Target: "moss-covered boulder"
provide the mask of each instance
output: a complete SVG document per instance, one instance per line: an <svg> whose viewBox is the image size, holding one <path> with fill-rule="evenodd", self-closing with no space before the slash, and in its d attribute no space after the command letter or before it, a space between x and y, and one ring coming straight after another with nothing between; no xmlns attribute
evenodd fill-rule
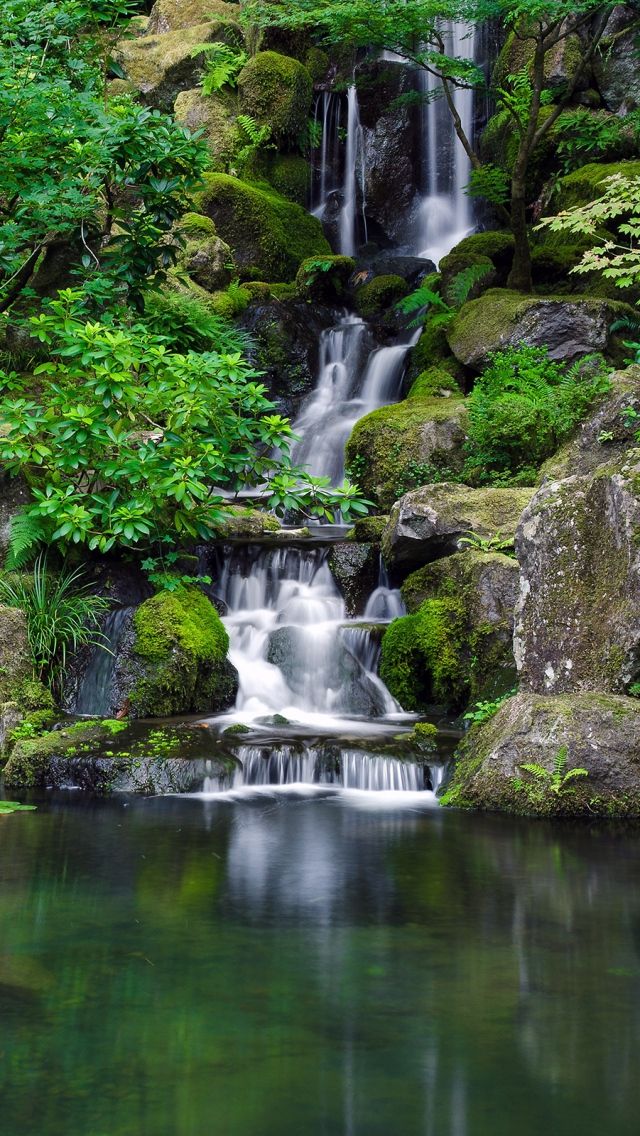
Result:
<svg viewBox="0 0 640 1136"><path fill-rule="evenodd" d="M453 380L443 371L441 385L432 392L426 375L424 379L424 394L420 388L414 396L399 403L383 407L365 416L356 423L346 447L347 464L350 474L366 495L382 509L387 509L408 490L431 481L437 473L452 475L460 471L464 460L466 406L462 397L444 397L439 393Z"/></svg>
<svg viewBox="0 0 640 1136"><path fill-rule="evenodd" d="M16 700L23 683L31 680L33 676L33 663L28 638L26 616L22 610L2 605L0 609L0 703Z"/></svg>
<svg viewBox="0 0 640 1136"><path fill-rule="evenodd" d="M133 83L145 101L151 105L170 112L179 93L197 86L204 62L204 54L193 54L194 48L201 44L224 39L228 34L228 28L224 24L207 23L162 34L121 40L114 51L115 60L123 70L126 79Z"/></svg>
<svg viewBox="0 0 640 1136"><path fill-rule="evenodd" d="M229 22L238 26L239 9L237 4L229 3L224 0L157 0L152 8L146 30L149 35L159 35L168 32L213 22Z"/></svg>
<svg viewBox="0 0 640 1136"><path fill-rule="evenodd" d="M305 127L309 116L313 94L313 81L306 67L297 60L273 51L261 51L251 58L238 77L241 111L261 124L269 124L273 138L297 138Z"/></svg>
<svg viewBox="0 0 640 1136"><path fill-rule="evenodd" d="M518 566L516 561L500 553L486 553L468 550L427 565L407 578L401 590L409 614L391 624L383 639L380 673L392 694L406 710L424 710L433 703L443 703L448 709L460 710L470 702L497 697L513 687L516 676L512 647L514 609L518 591Z"/></svg>
<svg viewBox="0 0 640 1136"><path fill-rule="evenodd" d="M264 180L286 199L305 207L309 196L312 175L310 164L306 158L295 154L265 151L253 160L249 167L251 179L259 182Z"/></svg>
<svg viewBox="0 0 640 1136"><path fill-rule="evenodd" d="M340 255L310 258L302 262L296 277L296 289L303 299L326 303L336 303L345 300L348 292L349 281L355 269L355 262L352 258Z"/></svg>
<svg viewBox="0 0 640 1136"><path fill-rule="evenodd" d="M505 289L491 289L480 297L465 304L446 331L448 343L457 361L480 371L486 366L491 354L501 349L522 344L546 347L551 358L570 362L586 355L598 352L605 354L614 347L611 324L623 315L630 315L632 311L625 303L604 298L537 296L527 296Z"/></svg>
<svg viewBox="0 0 640 1136"><path fill-rule="evenodd" d="M640 702L634 699L597 693L547 696L521 692L506 701L488 722L473 727L457 750L453 776L441 801L445 805L541 816L640 816ZM524 769L528 763L538 766L537 774ZM587 775L571 775L573 768L586 770Z"/></svg>
<svg viewBox="0 0 640 1136"><path fill-rule="evenodd" d="M448 556L458 551L460 539L473 534L482 539L487 540L498 535L504 540L514 537L517 525L524 510L534 493L534 489L474 489L462 484L443 483L427 485L408 493L393 506L382 540L382 550L386 563L397 572L404 575L416 568L444 556Z"/></svg>
<svg viewBox="0 0 640 1136"><path fill-rule="evenodd" d="M210 156L210 168L215 171L225 171L232 165L240 144L239 134L228 101L214 95L205 97L199 88L181 91L175 100L174 115L179 122L193 132L202 132L207 144Z"/></svg>
<svg viewBox="0 0 640 1136"><path fill-rule="evenodd" d="M179 259L182 267L199 286L209 292L213 292L225 289L231 282L234 276L234 268L231 250L228 245L217 236L214 225L210 218L199 214L189 213L182 218L179 225L179 233L184 242Z"/></svg>
<svg viewBox="0 0 640 1136"><path fill-rule="evenodd" d="M229 540L257 540L281 531L281 524L275 516L249 507L229 506L221 510L223 517L217 525L217 533L220 539Z"/></svg>
<svg viewBox="0 0 640 1136"><path fill-rule="evenodd" d="M219 236L230 245L239 271L245 278L269 282L293 280L301 262L308 257L332 254L319 221L297 205L287 200L265 185L256 186L224 174L209 174L204 177L204 188L198 195L198 210L214 220Z"/></svg>
<svg viewBox="0 0 640 1136"><path fill-rule="evenodd" d="M631 178L640 178L640 161L621 161L605 163L589 163L560 179L553 197L549 212L558 213L578 205L586 204L601 196L606 188L603 184L607 178L619 174Z"/></svg>
<svg viewBox="0 0 640 1136"><path fill-rule="evenodd" d="M394 275L376 276L371 282L360 287L356 293L356 308L359 314L365 319L375 319L388 312L394 307L396 303L407 295L409 288L406 282L402 277Z"/></svg>
<svg viewBox="0 0 640 1136"><path fill-rule="evenodd" d="M580 36L574 33L563 38L551 49L546 53L544 66L545 86L553 92L556 88L561 92L565 92L567 84L575 80L577 72L581 64L584 49ZM492 76L492 84L496 87L503 87L509 77L525 69L531 73L534 59L535 43L534 38L527 38L523 28L519 27L517 33L513 31L509 32L495 64ZM578 89L589 87L589 71L578 80Z"/></svg>
<svg viewBox="0 0 640 1136"><path fill-rule="evenodd" d="M559 451L545 462L539 472L539 482L555 481L575 475L590 474L600 466L618 463L637 445L637 425L627 412L631 410L640 415L640 366L635 365L611 374L611 387L608 393L596 406L571 439L564 444Z"/></svg>
<svg viewBox="0 0 640 1136"><path fill-rule="evenodd" d="M503 230L489 230L483 232L475 233L459 242L440 262L441 290L444 297L455 304L456 297L456 287L459 291L464 285L466 299L476 298L482 292L493 286L503 286L506 282L513 259L514 239L512 234Z"/></svg>
<svg viewBox="0 0 640 1136"><path fill-rule="evenodd" d="M523 688L541 694L572 693L591 691L623 693L640 678L640 464L636 450L631 452L628 461L598 467L594 473L544 483L523 513L515 542L521 569L521 593L517 613L514 648Z"/></svg>
<svg viewBox="0 0 640 1136"><path fill-rule="evenodd" d="M38 737L17 740L4 770L4 779L7 787L24 789L49 787L56 781L57 785L65 784L64 780L54 779L52 770L56 762L73 759L93 753L96 748L111 742L118 733L126 728L126 723L108 720L100 721L96 720L72 724L66 727L45 733Z"/></svg>
<svg viewBox="0 0 640 1136"><path fill-rule="evenodd" d="M163 591L145 601L136 610L133 621L133 638L128 657L129 689L128 700L131 717L164 717L187 713L210 713L227 709L233 704L237 690L237 674L227 659L228 636L217 612L207 597L196 588L182 587L175 591Z"/></svg>
<svg viewBox="0 0 640 1136"><path fill-rule="evenodd" d="M280 299L272 296L255 298L242 317L241 325L250 335L254 345L251 352L252 359L263 374L261 381L266 385L270 395L278 404L283 413L295 418L303 401L313 390L317 379L318 357L318 341L322 331L331 326L335 320L335 312L322 306L317 302L311 304L301 299L294 288L293 296Z"/></svg>

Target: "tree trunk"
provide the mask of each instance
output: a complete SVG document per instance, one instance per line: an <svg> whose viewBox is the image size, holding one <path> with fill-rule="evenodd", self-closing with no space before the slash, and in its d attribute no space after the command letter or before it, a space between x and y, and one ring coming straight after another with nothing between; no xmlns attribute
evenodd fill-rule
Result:
<svg viewBox="0 0 640 1136"><path fill-rule="evenodd" d="M515 242L513 263L507 282L509 288L527 293L532 291L532 275L531 256L526 215L526 191L524 175L514 173L512 181L511 206L511 226Z"/></svg>

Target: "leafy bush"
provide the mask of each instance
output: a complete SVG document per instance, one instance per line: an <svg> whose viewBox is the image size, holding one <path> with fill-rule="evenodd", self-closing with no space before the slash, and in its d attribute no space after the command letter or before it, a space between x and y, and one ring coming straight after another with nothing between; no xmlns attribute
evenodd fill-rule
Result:
<svg viewBox="0 0 640 1136"><path fill-rule="evenodd" d="M347 483L333 490L327 478L314 478L290 464L289 448L293 435L289 421L277 414L255 372L239 353L176 354L144 327L86 322L78 309L83 296L68 289L30 324L32 334L49 347L50 361L35 368L42 385L37 395L10 391L0 400L0 459L9 473L27 473L34 499L12 530L14 552L19 535L22 558L37 541L84 544L103 553L114 547L151 546L182 538L210 538L220 517L221 492L257 486L273 510L295 509L332 517L337 508L346 515L367 511L355 488Z"/></svg>
<svg viewBox="0 0 640 1136"><path fill-rule="evenodd" d="M109 606L109 600L90 594L79 570L54 573L49 570L45 556L39 556L30 576L6 574L0 578L0 601L25 612L28 637L35 675L49 686L54 694L59 694L69 652L75 651L82 645L105 647L105 639L98 629L101 617Z"/></svg>
<svg viewBox="0 0 640 1136"><path fill-rule="evenodd" d="M532 476L539 465L556 451L559 445L568 437L596 399L610 388L610 381L596 358L585 359L569 368L550 359L543 348L522 346L494 353L488 368L478 380L469 398L468 438L465 477L476 484L505 483L520 476Z"/></svg>

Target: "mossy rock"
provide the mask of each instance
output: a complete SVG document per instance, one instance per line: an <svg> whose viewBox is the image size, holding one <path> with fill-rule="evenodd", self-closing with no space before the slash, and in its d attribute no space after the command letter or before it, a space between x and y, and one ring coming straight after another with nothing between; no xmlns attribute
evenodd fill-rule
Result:
<svg viewBox="0 0 640 1136"><path fill-rule="evenodd" d="M4 779L6 787L25 789L47 787L51 782L51 768L55 760L89 755L97 748L102 746L126 727L126 723L108 720L102 721L98 720L78 723L46 733L37 738L21 739L17 741L4 769Z"/></svg>
<svg viewBox="0 0 640 1136"><path fill-rule="evenodd" d="M238 287L224 291L219 290L212 293L210 299L211 307L215 314L228 321L232 321L243 313L250 303L252 298L251 294L242 287Z"/></svg>
<svg viewBox="0 0 640 1136"><path fill-rule="evenodd" d="M296 59L271 51L263 51L252 57L238 76L238 86L242 113L249 115L259 123L269 125L274 139L297 138L305 128L310 111L313 94L313 81L306 67Z"/></svg>
<svg viewBox="0 0 640 1136"><path fill-rule="evenodd" d="M440 366L433 366L420 373L412 384L407 396L407 400L423 400L435 397L444 398L455 396L461 396L462 392L458 383L449 371Z"/></svg>
<svg viewBox="0 0 640 1136"><path fill-rule="evenodd" d="M193 49L201 44L229 38L230 25L218 23L206 23L197 26L181 29L161 35L148 35L143 37L122 40L117 44L114 54L116 62L122 67L126 79L133 83L145 101L155 107L170 112L179 93L196 87L205 61L203 53L193 56Z"/></svg>
<svg viewBox="0 0 640 1136"><path fill-rule="evenodd" d="M237 687L237 674L227 660L228 636L217 612L207 597L196 588L181 587L176 591L163 591L141 604L135 612L133 623L135 635L131 655L135 681L129 695L130 710L133 717L165 717L189 712L205 713L223 710L233 704Z"/></svg>
<svg viewBox="0 0 640 1136"><path fill-rule="evenodd" d="M573 207L586 204L601 196L605 190L604 180L617 174L634 179L640 178L640 161L622 161L610 163L590 163L560 179L548 212L558 213Z"/></svg>
<svg viewBox="0 0 640 1136"><path fill-rule="evenodd" d="M357 422L347 443L346 454L348 470L365 494L385 511L407 490L432 481L441 470L442 480L450 480L453 475L461 470L464 458L463 449L465 438L464 423L466 412L464 400L454 397L413 397L402 402L375 410Z"/></svg>
<svg viewBox="0 0 640 1136"><path fill-rule="evenodd" d="M271 514L247 507L230 506L223 509L223 518L217 525L217 535L222 539L239 539L248 540L279 532L281 528L279 520Z"/></svg>
<svg viewBox="0 0 640 1136"><path fill-rule="evenodd" d="M453 777L440 801L444 805L549 817L640 816L640 703L634 699L597 693L567 694L550 697L522 692L505 701L494 716L485 723L473 726L456 751ZM554 767L564 757L564 772L577 768L586 770L586 776L574 777L552 789ZM547 772L533 776L523 767L531 762Z"/></svg>
<svg viewBox="0 0 640 1136"><path fill-rule="evenodd" d="M551 359L573 361L588 354L599 353L607 354L612 343L611 324L618 318L632 313L632 309L622 302L601 298L574 296L526 296L521 293L504 289L490 289L479 298L465 304L447 329L447 337L450 348L460 363L481 371L493 353L507 347L523 345L546 347Z"/></svg>
<svg viewBox="0 0 640 1136"><path fill-rule="evenodd" d="M189 89L181 92L175 100L174 111L176 120L193 132L202 132L208 147L210 158L210 168L215 171L225 171L233 162L240 145L239 133L229 106L225 99L216 95L204 97L200 89Z"/></svg>
<svg viewBox="0 0 640 1136"><path fill-rule="evenodd" d="M432 563L409 576L402 586L402 595L410 614L391 625L383 640L380 675L406 710L424 710L435 701L452 710L460 710L470 702L499 696L513 688L516 676L512 645L515 604L518 592L519 571L516 561L500 553L485 553L469 549Z"/></svg>
<svg viewBox="0 0 640 1136"><path fill-rule="evenodd" d="M219 234L232 249L236 265L246 278L269 282L293 280L301 262L309 257L332 254L319 221L294 203L288 201L266 184L254 185L223 174L208 174L204 176L204 188L197 196L198 210L213 219Z"/></svg>
<svg viewBox="0 0 640 1136"><path fill-rule="evenodd" d="M237 26L239 11L237 4L229 3L224 0L155 0L146 29L148 34L158 35L211 22L228 22Z"/></svg>
<svg viewBox="0 0 640 1136"><path fill-rule="evenodd" d="M411 350L408 356L405 382L409 389L419 376L434 367L449 372L455 379L463 377L463 369L455 358L448 344L446 324L441 321L427 318L418 342Z"/></svg>
<svg viewBox="0 0 640 1136"><path fill-rule="evenodd" d="M471 268L478 269L476 280L471 282L471 287L464 299L475 298L490 287L505 284L513 259L514 239L512 234L505 231L488 231L474 234L466 238L453 248L450 253L441 260L439 268L441 276L441 289L443 297L455 306L455 299L453 292L457 277Z"/></svg>
<svg viewBox="0 0 640 1136"><path fill-rule="evenodd" d="M311 166L305 157L293 154L275 154L267 152L254 158L249 169L249 177L257 182L265 181L286 199L302 206L306 205L309 195L311 180Z"/></svg>
<svg viewBox="0 0 640 1136"><path fill-rule="evenodd" d="M24 684L33 680L33 663L28 637L26 616L22 610L4 605L0 605L0 703L18 701L18 696Z"/></svg>
<svg viewBox="0 0 640 1136"><path fill-rule="evenodd" d="M234 278L234 266L230 247L215 234L215 227L208 218L200 217L199 222L207 222L214 230L213 235L205 235L202 231L198 232L194 227L193 220L188 223L188 229L181 223L178 230L188 238L179 253L179 263L193 280L201 287L209 292L217 292L226 288ZM191 219L199 215L188 214Z"/></svg>
<svg viewBox="0 0 640 1136"><path fill-rule="evenodd" d="M349 540L353 537L356 541L378 543L381 539L385 528L388 522L388 516L383 515L381 516L370 516L361 518L355 521L353 528L349 534Z"/></svg>
<svg viewBox="0 0 640 1136"><path fill-rule="evenodd" d="M312 47L307 52L304 59L304 63L314 83L318 83L326 77L331 65L331 60L328 54L318 47Z"/></svg>
<svg viewBox="0 0 640 1136"><path fill-rule="evenodd" d="M359 288L356 293L356 309L361 316L366 319L375 319L392 309L398 301L408 294L409 288L407 283L402 277L394 275L382 275Z"/></svg>
<svg viewBox="0 0 640 1136"><path fill-rule="evenodd" d="M546 53L544 69L545 75L545 86L552 91L556 88L560 91L565 91L567 83L572 82L581 64L584 51L580 38L576 33L562 38L557 45ZM515 31L509 32L495 64L491 79L493 87L503 87L509 76L514 75L526 68L531 72L534 59L535 41L527 38L519 27L517 35ZM580 84L586 88L589 71Z"/></svg>
<svg viewBox="0 0 640 1136"><path fill-rule="evenodd" d="M309 258L302 262L296 277L296 285L299 295L305 299L320 302L335 303L345 299L348 292L349 281L355 269L355 261L350 257L339 255Z"/></svg>

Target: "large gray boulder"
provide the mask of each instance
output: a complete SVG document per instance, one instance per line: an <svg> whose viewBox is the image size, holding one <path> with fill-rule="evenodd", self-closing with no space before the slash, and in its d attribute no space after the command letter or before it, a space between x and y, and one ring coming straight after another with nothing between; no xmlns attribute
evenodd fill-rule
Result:
<svg viewBox="0 0 640 1136"><path fill-rule="evenodd" d="M345 601L347 615L353 617L363 614L369 597L378 585L380 564L379 546L371 543L360 543L353 541L345 541L334 544L329 555L329 567L335 581Z"/></svg>
<svg viewBox="0 0 640 1136"><path fill-rule="evenodd" d="M438 558L450 555L461 548L460 539L472 533L486 540L497 535L506 540L513 537L521 515L531 498L534 489L471 488L455 482L428 485L408 493L394 504L382 540L383 555L388 565L402 574Z"/></svg>
<svg viewBox="0 0 640 1136"><path fill-rule="evenodd" d="M412 82L411 71L399 61L377 60L365 63L358 72L360 114L363 140L363 177L368 219L381 228L387 237L397 240L401 238L406 217L417 191L416 172L412 156L415 150L414 142L415 118L408 107L397 104L394 100L410 91Z"/></svg>
<svg viewBox="0 0 640 1136"><path fill-rule="evenodd" d="M449 347L459 362L480 371L487 365L490 355L498 350L522 345L546 347L551 359L571 362L595 352L607 353L612 338L611 325L619 316L632 314L633 310L623 303L602 298L527 296L505 289L490 289L480 297L465 304L453 321L447 333Z"/></svg>
<svg viewBox="0 0 640 1136"><path fill-rule="evenodd" d="M505 702L491 720L473 728L458 749L453 777L444 798L444 803L492 810L550 815L640 815L640 701L630 698L594 693L548 696L521 692ZM587 776L571 777L561 785L562 779L571 768L587 769ZM535 762L550 775L528 773L522 766ZM551 786L555 766L560 770L554 790Z"/></svg>
<svg viewBox="0 0 640 1136"><path fill-rule="evenodd" d="M601 49L595 56L593 68L595 80L607 109L616 112L632 110L640 105L640 70L638 66L637 29L637 12L629 6L617 5L612 11L606 26Z"/></svg>
<svg viewBox="0 0 640 1136"><path fill-rule="evenodd" d="M592 474L546 483L536 494L523 514L516 538L516 548L521 570L521 587L516 620L514 649L523 689L546 694L589 691L624 692L640 673L640 462L637 450L633 452L634 461L601 467Z"/></svg>
<svg viewBox="0 0 640 1136"><path fill-rule="evenodd" d="M635 365L611 375L611 391L596 406L571 439L552 457L543 464L539 477L541 482L590 473L602 465L610 465L623 459L629 449L635 445L638 426L625 412L630 408L640 414L640 366Z"/></svg>

